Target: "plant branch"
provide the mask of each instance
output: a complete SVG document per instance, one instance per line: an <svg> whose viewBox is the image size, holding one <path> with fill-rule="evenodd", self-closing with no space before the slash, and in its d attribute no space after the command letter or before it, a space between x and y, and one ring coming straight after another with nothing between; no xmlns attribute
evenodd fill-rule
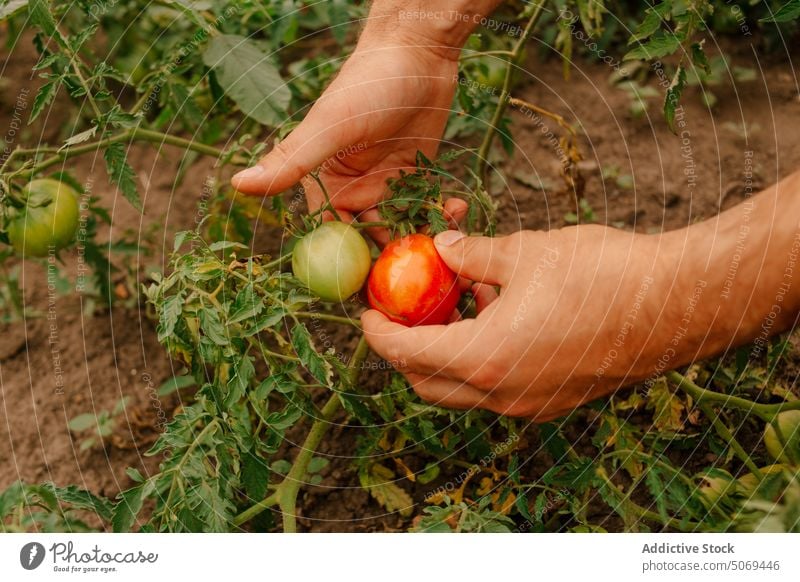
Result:
<svg viewBox="0 0 800 582"><path fill-rule="evenodd" d="M667 372L666 377L678 387L694 398L697 403L708 402L716 403L722 406L736 409L755 414L765 421L771 421L778 413L788 410L800 410L800 400L776 404L766 404L756 403L746 399L716 392L702 388L681 374L675 371Z"/></svg>
<svg viewBox="0 0 800 582"><path fill-rule="evenodd" d="M513 69L517 65L529 37L542 14L546 0L540 0L534 9L521 35L515 44L506 66L505 76L498 103L477 154L475 172L484 184L488 183L487 177L488 158L493 140L509 102L509 97L513 74Z"/></svg>
<svg viewBox="0 0 800 582"><path fill-rule="evenodd" d="M313 423L297 457L284 479L272 494L260 502L252 506L235 517L233 521L234 525L241 525L253 518L271 506L278 504L283 515L283 528L285 533L295 533L297 529L296 522L296 505L298 493L307 473L308 466L330 425L332 418L339 409L341 403L338 393L333 393L321 410L319 416ZM356 348L346 374L340 381L347 386L354 386L357 382L362 364L368 354L369 349L364 336L362 335Z"/></svg>

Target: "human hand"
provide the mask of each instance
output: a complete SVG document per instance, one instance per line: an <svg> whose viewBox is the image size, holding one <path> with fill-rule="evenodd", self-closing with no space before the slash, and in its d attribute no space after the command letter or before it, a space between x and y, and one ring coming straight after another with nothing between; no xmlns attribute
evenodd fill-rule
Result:
<svg viewBox="0 0 800 582"><path fill-rule="evenodd" d="M647 341L661 305L652 275L659 237L622 232L610 228L588 225L547 232L524 231L502 238L466 237L453 230L436 237L437 250L448 265L461 276L481 283L474 286L479 316L447 325L410 328L388 321L379 311L366 311L361 320L370 347L404 373L416 392L426 401L442 406L465 409L476 407L542 421L555 418L624 384L645 378L651 371L651 355L659 343ZM499 297L492 286L501 287Z"/></svg>
<svg viewBox="0 0 800 582"><path fill-rule="evenodd" d="M447 54L416 45L412 41L376 40L366 34L337 77L293 132L253 167L234 176L232 182L236 189L248 195L274 195L302 181L310 212L317 211L326 199L316 182L308 177L308 173L319 167L319 178L326 187L332 204L343 220L380 221L376 205L386 194L386 180L414 167L418 149L431 159L435 156L449 113L455 89L458 62ZM445 203L445 212L454 224L466 214L466 203L452 198ZM378 242L388 241L388 233L382 229L367 229Z"/></svg>

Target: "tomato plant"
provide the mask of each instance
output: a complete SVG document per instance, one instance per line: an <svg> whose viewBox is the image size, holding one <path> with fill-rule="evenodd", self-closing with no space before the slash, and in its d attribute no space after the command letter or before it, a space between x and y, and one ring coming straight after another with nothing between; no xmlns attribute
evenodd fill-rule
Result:
<svg viewBox="0 0 800 582"><path fill-rule="evenodd" d="M298 241L294 247L292 255L292 268L294 273L314 294L327 301L342 301L360 290L367 278L371 260L369 248L363 237L351 226L337 221L324 223Z"/></svg>
<svg viewBox="0 0 800 582"><path fill-rule="evenodd" d="M385 247L372 269L368 283L368 299L371 306L383 313L393 321L409 326L443 324L452 316L460 297L456 275L446 264L437 252L432 239L424 234L412 234L392 241Z"/></svg>
<svg viewBox="0 0 800 582"><path fill-rule="evenodd" d="M425 531L601 531L610 527L628 530L734 531L770 527L796 531L800 492L795 444L798 402L788 390L769 390L772 354L751 362L736 356L675 372L539 427L482 411L455 411L424 405L401 376L370 355L356 319L339 304L362 287L370 266L369 246L354 227L302 215L302 191L268 199L242 199L227 186L231 172L255 163L273 142L286 136L335 76L366 11L366 2L143 2L57 3L35 0L3 4L0 19L8 44L33 42L41 84L26 110L27 122L50 143L18 143L1 153L0 182L6 241L32 261L52 248L85 259L94 270L92 299L111 301L118 251L142 252L138 241L95 240L112 219L102 206L119 193L135 210L142 210L140 153L146 150L179 160L170 188L179 188L201 158L210 159L195 222L181 225L168 260L153 273L133 272L134 306L141 300L176 375L166 382L189 389L154 435L147 455L161 459L149 473L130 468L123 492L108 498L69 484L13 484L0 494L0 529L85 531L101 526L114 531L296 531L312 524L298 519L306 493L324 478L348 487L361 486L383 513L399 515L410 529ZM597 47L632 65L637 81L662 100L666 124L672 126L685 89L711 76L703 34L714 13L712 2L611 3L572 1L509 3L501 16L515 29L478 29L463 51L444 153L434 160L419 151L415 164L387 182L387 196L378 206L381 224L395 237L378 259L367 284L370 304L405 325L446 323L460 298L456 281L428 237L446 229L445 196L459 196L469 204L464 233L494 236L504 189L520 175L506 175L505 162L515 154L516 114L550 128L549 149L559 165L564 196L591 210L583 195L579 122L523 99L523 71L532 57L543 67L561 63L566 74L575 58L598 59ZM0 251L3 282L0 298L18 320L27 315L19 275L20 259L9 248ZM114 432L121 409L80 414L68 427L91 448ZM66 170L78 156L104 165L110 192L103 200ZM355 434L342 461L325 441L333 424ZM765 437L766 446L744 447L739 428ZM770 34L782 41L795 24L787 17ZM767 4L746 8L752 19L770 16ZM45 126L51 112L67 112L60 127ZM80 249L70 247L79 214ZM504 214L506 231L521 225ZM653 79L655 64L668 82ZM559 54L537 54L551 44ZM332 458L342 465L327 473Z"/></svg>

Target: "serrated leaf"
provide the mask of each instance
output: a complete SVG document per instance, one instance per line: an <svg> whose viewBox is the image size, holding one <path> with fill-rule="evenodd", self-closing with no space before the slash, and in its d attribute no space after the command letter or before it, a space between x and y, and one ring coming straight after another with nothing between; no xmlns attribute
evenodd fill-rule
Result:
<svg viewBox="0 0 800 582"><path fill-rule="evenodd" d="M47 105L51 103L60 84L61 78L56 78L42 85L34 98L28 123L31 124L40 114Z"/></svg>
<svg viewBox="0 0 800 582"><path fill-rule="evenodd" d="M143 484L123 492L119 496L119 500L114 509L112 520L112 528L115 533L129 532L136 518L142 507L146 484Z"/></svg>
<svg viewBox="0 0 800 582"><path fill-rule="evenodd" d="M309 372L316 379L323 385L330 386L333 374L333 369L330 363L317 353L309 332L305 325L301 324L296 324L293 328L291 334L292 344L298 357L303 365Z"/></svg>
<svg viewBox="0 0 800 582"><path fill-rule="evenodd" d="M236 323L252 319L259 315L264 308L263 300L255 293L253 283L248 283L238 294L232 306L228 321L229 324Z"/></svg>
<svg viewBox="0 0 800 582"><path fill-rule="evenodd" d="M175 326L181 316L183 305L183 292L181 291L175 295L168 297L162 302L160 312L160 323L158 337L159 341L163 342L173 335Z"/></svg>
<svg viewBox="0 0 800 582"><path fill-rule="evenodd" d="M29 16L31 21L44 32L47 36L59 38L57 31L56 23L50 10L50 3L46 0L30 0L29 5Z"/></svg>
<svg viewBox="0 0 800 582"><path fill-rule="evenodd" d="M623 60L651 60L663 57L672 54L677 51L681 43L680 39L676 35L669 33L663 33L652 37L649 41L630 51L625 55Z"/></svg>
<svg viewBox="0 0 800 582"><path fill-rule="evenodd" d="M127 164L125 146L121 143L113 143L109 145L104 153L110 183L117 185L125 198L129 201L134 208L141 212L142 210L141 202L136 184L135 175L134 170Z"/></svg>
<svg viewBox="0 0 800 582"><path fill-rule="evenodd" d="M75 509L83 509L95 512L102 520L110 520L112 515L112 504L108 499L97 496L88 491L73 485L65 487L55 487L52 483L48 483L41 486L50 488L55 496L60 502L69 504Z"/></svg>
<svg viewBox="0 0 800 582"><path fill-rule="evenodd" d="M669 129L676 134L674 123L676 110L683 92L686 86L687 76L683 65L679 65L677 70L666 92L664 104L664 113Z"/></svg>
<svg viewBox="0 0 800 582"><path fill-rule="evenodd" d="M653 422L656 428L660 430L680 430L683 426L682 416L685 408L684 404L670 389L665 379L662 378L655 382L648 392L648 400L647 409L653 410Z"/></svg>
<svg viewBox="0 0 800 582"><path fill-rule="evenodd" d="M779 23L788 22L800 18L800 0L790 0L770 16L760 19L759 22L772 22Z"/></svg>
<svg viewBox="0 0 800 582"><path fill-rule="evenodd" d="M408 493L393 481L394 473L389 469L382 465L376 463L362 467L359 471L359 478L362 488L366 489L375 500L390 513L396 512L405 517L411 516L414 506L414 502Z"/></svg>
<svg viewBox="0 0 800 582"><path fill-rule="evenodd" d="M645 17L639 25L634 33L629 40L628 44L633 44L645 40L654 34L660 28L663 21L662 15L658 11L653 8L649 8L645 13Z"/></svg>
<svg viewBox="0 0 800 582"><path fill-rule="evenodd" d="M62 150L71 146L79 144L87 141L95 136L97 130L97 126L92 126L90 129L74 135L66 140L60 149Z"/></svg>
<svg viewBox="0 0 800 582"><path fill-rule="evenodd" d="M262 500L266 495L269 483L270 471L267 462L250 451L246 451L242 457L242 470L241 474L242 484L248 496L253 500Z"/></svg>
<svg viewBox="0 0 800 582"><path fill-rule="evenodd" d="M267 126L276 127L286 120L288 107L291 99L291 91L281 76L279 71L253 41L238 35L218 35L211 40L203 56L204 63L214 71L220 84L228 96L236 102L244 114Z"/></svg>
<svg viewBox="0 0 800 582"><path fill-rule="evenodd" d="M218 312L214 310L208 309L200 312L200 323L201 329L206 337L212 341L215 345L222 346L229 345L230 339L224 326L220 320Z"/></svg>

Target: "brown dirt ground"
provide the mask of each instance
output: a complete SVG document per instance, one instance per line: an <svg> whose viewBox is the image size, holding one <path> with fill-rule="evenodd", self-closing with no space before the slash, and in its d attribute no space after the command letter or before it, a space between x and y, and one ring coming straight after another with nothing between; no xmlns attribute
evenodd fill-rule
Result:
<svg viewBox="0 0 800 582"><path fill-rule="evenodd" d="M584 128L579 142L586 161L582 164L586 196L600 223L646 231L677 228L709 216L744 199L744 151L753 151L755 188L768 185L800 167L800 133L796 130L800 106L797 81L787 58L757 59L752 51L732 44L727 51L734 64L756 70L756 80L735 85L728 82L712 89L720 102L711 111L701 103L697 87L687 90L683 105L698 182L690 196L686 182L680 140L668 131L660 111L660 99L652 99L648 117L634 118L628 112L628 94L608 84L610 69L604 64L577 63L569 80L562 78L560 66L531 58L528 69L534 72L517 91L520 97L559 114ZM131 485L124 471L129 465L147 474L158 462L142 456L157 435L160 409L169 417L181 398L153 398L151 393L180 367L169 359L156 340L154 325L142 306L116 307L110 310L92 310L77 294L55 295L55 320L35 316L0 330L0 489L19 479L31 482L75 483L108 497ZM153 255L132 259L159 269L166 263L174 231L193 226L203 181L210 172L210 161L197 162L184 184L173 190L177 152L166 149L160 157L150 149L134 147L129 160L139 173L146 211L141 217L109 187L101 160L81 159L69 168L83 183L92 182L92 191L113 214L112 237L127 230L139 234L152 222L163 226L149 242ZM575 202L561 187L558 162L539 125L518 111L511 112L518 154L504 166L509 183L501 202L500 219L503 232L523 228L552 228L564 225L564 214L575 210ZM352 448L358 428L346 426L334 429L320 451L334 457L322 484L303 493L301 526L311 531L394 531L407 529L408 520L387 514L358 486L358 478L344 458ZM79 441L68 430L67 421L79 413L110 410L123 395L131 400L113 435L103 446L79 452ZM0 131L8 126L19 90L37 86L30 73L34 55L27 49L0 56L5 65L0 94ZM39 264L17 263L27 305L44 313L48 313L47 271ZM633 178L633 188L621 187L613 180L603 180L600 170L613 166ZM73 280L78 266L74 254L66 257L65 273ZM265 245L273 246L281 234L275 229L261 233ZM796 385L797 366L788 366L783 379L787 385ZM534 189L524 184L536 173L548 189ZM34 143L55 134L30 132L22 139ZM744 124L751 130L747 143L736 129ZM56 115L44 124L48 129L59 126ZM613 530L620 523L609 516L605 526ZM426 491L419 487L411 493L420 501ZM535 467L541 451L527 463Z"/></svg>

